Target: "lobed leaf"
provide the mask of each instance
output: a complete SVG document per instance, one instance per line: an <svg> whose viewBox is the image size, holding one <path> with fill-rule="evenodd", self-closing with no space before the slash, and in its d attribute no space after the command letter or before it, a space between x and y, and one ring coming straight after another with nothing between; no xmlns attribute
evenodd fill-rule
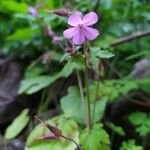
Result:
<svg viewBox="0 0 150 150"><path fill-rule="evenodd" d="M113 130L111 131L113 131L120 135L121 136L125 136L125 132L123 128L119 126L117 126L113 123L111 122L107 122L107 126L111 129Z"/></svg>
<svg viewBox="0 0 150 150"><path fill-rule="evenodd" d="M122 142L120 149L121 150L143 150L143 147L139 145L136 145L134 140L130 140Z"/></svg>
<svg viewBox="0 0 150 150"><path fill-rule="evenodd" d="M77 87L72 86L68 88L68 95L64 96L61 100L61 107L65 114L69 117L74 119L79 123L83 124L85 123L84 120L84 114L81 102L80 95L80 94ZM107 102L107 97L104 97L100 99L101 100L96 101L95 110L94 118L93 121L96 122L100 120L101 119L102 119L106 106ZM91 102L90 106L91 108L91 112L93 112L93 106L95 105ZM93 114L91 114L91 117L93 117Z"/></svg>
<svg viewBox="0 0 150 150"><path fill-rule="evenodd" d="M150 118L149 116L150 114L148 114L144 112L135 112L131 114L128 116L129 121L134 125L136 129L135 130L141 135L139 136L143 136L142 137L148 134L149 132L150 134Z"/></svg>
<svg viewBox="0 0 150 150"><path fill-rule="evenodd" d="M109 142L109 137L106 131L103 129L101 124L94 124L94 125L90 131L87 129L86 129L81 132L80 139L81 145L83 149L84 150L98 150L103 149L101 148L105 145L108 149L109 148L110 140Z"/></svg>

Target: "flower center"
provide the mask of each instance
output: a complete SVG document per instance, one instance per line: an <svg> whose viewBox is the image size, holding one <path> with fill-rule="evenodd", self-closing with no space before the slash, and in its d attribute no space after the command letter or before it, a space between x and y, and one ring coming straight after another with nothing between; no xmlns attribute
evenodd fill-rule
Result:
<svg viewBox="0 0 150 150"><path fill-rule="evenodd" d="M78 25L79 28L83 27L83 24L81 23L79 24Z"/></svg>

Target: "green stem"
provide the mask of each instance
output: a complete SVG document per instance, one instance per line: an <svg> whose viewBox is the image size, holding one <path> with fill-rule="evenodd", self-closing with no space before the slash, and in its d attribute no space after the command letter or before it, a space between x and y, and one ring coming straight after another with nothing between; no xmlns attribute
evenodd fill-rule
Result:
<svg viewBox="0 0 150 150"><path fill-rule="evenodd" d="M90 100L89 87L88 73L87 59L86 55L84 59L85 65L85 83L86 93L87 103L88 117L88 127L91 128L91 113L90 104Z"/></svg>
<svg viewBox="0 0 150 150"><path fill-rule="evenodd" d="M95 94L94 103L92 115L92 123L94 123L95 112L96 104L97 95L99 88L100 81L99 79L96 85L96 90Z"/></svg>
<svg viewBox="0 0 150 150"><path fill-rule="evenodd" d="M84 97L84 95L82 83L80 74L78 70L76 70L77 77L79 88L81 100L83 112L84 117L85 121L87 127L89 127L88 121L88 117L86 107L85 108L86 105Z"/></svg>
<svg viewBox="0 0 150 150"><path fill-rule="evenodd" d="M49 102L51 95L51 94L48 89L44 89L41 96L41 100L38 107L37 114L39 114L43 112L48 108Z"/></svg>
<svg viewBox="0 0 150 150"><path fill-rule="evenodd" d="M42 106L44 102L45 98L46 100L47 92L47 88L43 90L41 96L40 102L38 106L37 113L38 114L42 113L41 112Z"/></svg>
<svg viewBox="0 0 150 150"><path fill-rule="evenodd" d="M71 141L77 146L78 150L82 150L80 146L76 141L69 137L62 135L60 136L62 137L70 141Z"/></svg>
<svg viewBox="0 0 150 150"><path fill-rule="evenodd" d="M48 106L50 102L51 97L51 93L52 92L48 91L47 97L43 104L41 111L42 112L43 112L48 109Z"/></svg>

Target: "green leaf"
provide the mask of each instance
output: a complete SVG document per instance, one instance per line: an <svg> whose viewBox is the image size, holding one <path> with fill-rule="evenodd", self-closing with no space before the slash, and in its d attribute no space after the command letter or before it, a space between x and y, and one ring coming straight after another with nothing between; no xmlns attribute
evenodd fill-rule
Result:
<svg viewBox="0 0 150 150"><path fill-rule="evenodd" d="M84 68L84 61L82 56L78 54L74 55L71 59L68 59L69 57L68 58L67 56L68 61L65 65L63 69L61 71L59 75L61 77L65 77L65 78L72 74L75 70L83 70Z"/></svg>
<svg viewBox="0 0 150 150"><path fill-rule="evenodd" d="M24 109L18 117L16 118L15 119L7 128L5 132L5 138L8 139L12 139L19 135L21 131L25 128L29 121L29 117L28 115L29 109Z"/></svg>
<svg viewBox="0 0 150 150"><path fill-rule="evenodd" d="M24 93L28 94L32 94L50 85L56 81L57 79L62 78L66 78L72 74L76 69L81 70L84 68L83 62L83 58L79 55L77 55L72 58L72 59L68 61L60 72L56 73L53 75L49 76L43 75L31 78L29 78L22 80L21 85L18 92L20 94Z"/></svg>
<svg viewBox="0 0 150 150"><path fill-rule="evenodd" d="M109 58L114 57L114 54L113 53L106 50L102 50L104 51L99 51L97 54L98 57L101 58Z"/></svg>
<svg viewBox="0 0 150 150"><path fill-rule="evenodd" d="M72 57L71 58L70 60L69 58L67 65L68 63L68 68L72 69L70 70L75 70L75 69L79 70L83 70L85 68L84 63L84 59L81 54L77 54Z"/></svg>
<svg viewBox="0 0 150 150"><path fill-rule="evenodd" d="M150 51L141 51L143 52L136 53L132 55L131 55L125 59L128 60L137 59L139 57L145 57L150 56Z"/></svg>
<svg viewBox="0 0 150 150"><path fill-rule="evenodd" d="M140 79L142 80L137 80L137 84L140 90L141 88L144 92L149 93L150 93L150 85L149 87L150 83L150 79Z"/></svg>
<svg viewBox="0 0 150 150"><path fill-rule="evenodd" d="M62 62L66 60L67 61L70 57L70 56L68 53L64 53L61 58L59 62L61 63Z"/></svg>
<svg viewBox="0 0 150 150"><path fill-rule="evenodd" d="M137 131L140 135L142 137L146 136L149 132L150 134L150 123L148 126L144 124L145 125L143 125L136 127L136 133Z"/></svg>
<svg viewBox="0 0 150 150"><path fill-rule="evenodd" d="M100 48L98 47L92 47L90 53L90 60L92 64L93 69L97 72L98 70L98 66L100 62L100 58L110 58L114 56L114 54L106 50L100 50Z"/></svg>
<svg viewBox="0 0 150 150"><path fill-rule="evenodd" d="M120 135L121 136L125 136L125 132L123 128L119 126L117 126L111 122L107 122L107 126L111 129L113 130L111 131L113 131Z"/></svg>
<svg viewBox="0 0 150 150"><path fill-rule="evenodd" d="M83 114L83 110L81 102L80 95L79 91L77 87L72 86L68 88L68 95L64 96L61 100L61 107L64 112L67 116L72 118L79 123L84 124L85 124ZM106 106L107 102L107 97L103 97L103 98L100 99L102 100L97 101L95 107L95 111L94 120L92 121L96 122L100 120L103 116ZM93 112L93 108L94 104L92 103L90 104L91 110L91 112ZM91 116L92 117L93 117L92 113Z"/></svg>
<svg viewBox="0 0 150 150"><path fill-rule="evenodd" d="M142 122L145 122L147 118L147 114L143 112L144 113L140 112L133 112L135 113L130 114L128 118L130 122L131 121L134 125L140 125L144 123Z"/></svg>
<svg viewBox="0 0 150 150"><path fill-rule="evenodd" d="M50 85L51 84L52 84L55 80L56 82L57 76L38 76L40 77L28 78L24 80L22 80L21 85L19 89L18 94L26 93L27 94L32 94Z"/></svg>
<svg viewBox="0 0 150 150"><path fill-rule="evenodd" d="M9 0L5 1L7 0L4 0L0 1L0 10L5 11L9 11L21 13L27 13L28 9L28 5L27 4L22 2L21 3L11 0Z"/></svg>
<svg viewBox="0 0 150 150"><path fill-rule="evenodd" d="M72 86L68 88L68 95L64 96L61 100L61 107L64 112L67 116L72 118L76 120L78 123L82 123L83 125L84 121L82 107L81 101L80 98L80 94L77 87L74 87Z"/></svg>
<svg viewBox="0 0 150 150"><path fill-rule="evenodd" d="M34 78L41 75L41 74L46 72L46 68L42 65L33 65L33 67L31 63L30 67L29 65L25 72L25 78Z"/></svg>
<svg viewBox="0 0 150 150"><path fill-rule="evenodd" d="M112 5L112 0L102 0L101 3L102 7L104 7L106 9L110 9Z"/></svg>
<svg viewBox="0 0 150 150"><path fill-rule="evenodd" d="M138 145L136 145L134 140L127 140L129 141L124 141L121 145L121 146L119 150L143 150L143 147Z"/></svg>
<svg viewBox="0 0 150 150"><path fill-rule="evenodd" d="M56 9L63 7L63 0L58 0L60 1L53 0L53 5L54 7L52 8L58 8Z"/></svg>
<svg viewBox="0 0 150 150"><path fill-rule="evenodd" d="M150 85L150 79L142 79L140 80L107 80L100 83L98 91L97 97L101 97L106 96L108 97L109 102L113 102L114 100L118 100L117 98L120 96L126 95L129 91L137 89L141 89L148 93L150 92L149 83ZM90 85L90 93L91 97L94 97L95 96L95 92L97 84L96 81L94 84Z"/></svg>
<svg viewBox="0 0 150 150"><path fill-rule="evenodd" d="M29 78L22 80L21 85L19 89L18 94L26 93L27 94L32 94L39 91L40 90L52 84L53 83L58 79L62 77L68 77L72 72L72 70L69 71L68 69L68 65L65 65L65 66L60 72L55 74L55 75L51 76L47 76L45 74L45 76L43 75L31 78Z"/></svg>
<svg viewBox="0 0 150 150"><path fill-rule="evenodd" d="M108 34L106 35L102 38L101 39L100 41L99 39L98 45L99 45L105 49L106 49L111 46L109 45L116 40L116 37L113 35ZM108 11L107 12L108 14ZM110 12L109 11L109 13L110 13ZM115 27L115 29L116 29L116 28Z"/></svg>
<svg viewBox="0 0 150 150"><path fill-rule="evenodd" d="M104 96L106 97L102 97L100 100L96 101L95 110L94 118L93 121L96 122L102 119L103 116L107 105L108 97ZM92 104L91 107L91 109L92 107L91 112L93 112L93 108L94 104Z"/></svg>
<svg viewBox="0 0 150 150"><path fill-rule="evenodd" d="M6 40L9 41L19 41L17 40L21 41L28 40L32 40L32 38L33 38L35 34L39 34L40 32L40 30L38 29L24 28L20 28L22 29L17 29L14 33L8 36L7 36Z"/></svg>
<svg viewBox="0 0 150 150"><path fill-rule="evenodd" d="M140 135L141 136L143 137L144 136L148 134L149 132L150 134L150 119L149 114L142 112L135 112L131 114L130 114L128 118L131 123L135 126L136 130Z"/></svg>
<svg viewBox="0 0 150 150"><path fill-rule="evenodd" d="M105 145L108 145L108 147L110 143L108 134L107 133L104 129L103 129L101 124L95 124L90 131L90 133L88 129L86 129L82 131L80 136L80 140L83 150L98 150L103 149L101 148Z"/></svg>
<svg viewBox="0 0 150 150"><path fill-rule="evenodd" d="M100 48L98 47L92 47L91 50L91 55L92 57L105 58L109 58L114 57L114 54L111 52L107 50L100 50Z"/></svg>
<svg viewBox="0 0 150 150"><path fill-rule="evenodd" d="M37 140L37 137L46 135L50 133L50 131L42 125L41 124L35 127L35 128L30 134L28 138L26 143L26 147L25 150L50 150L48 149L57 150L71 150L75 149L76 145L74 143L63 138L61 138L57 140L50 140L46 141L42 140ZM79 142L79 137L78 139L79 133L77 123L72 120L68 119L62 115L57 117L56 117L50 120L46 121L49 125L50 124L54 126L57 126L57 128L61 129L63 133L63 135L70 137L76 141L78 144Z"/></svg>
<svg viewBox="0 0 150 150"><path fill-rule="evenodd" d="M45 7L46 10L47 8L53 10L53 9L57 9L63 7L63 0L57 0L59 1L53 0L48 1L50 0L48 0L46 0L44 1Z"/></svg>
<svg viewBox="0 0 150 150"><path fill-rule="evenodd" d="M72 63L67 62L64 67L60 73L60 76L65 77L67 77L72 74L76 66Z"/></svg>

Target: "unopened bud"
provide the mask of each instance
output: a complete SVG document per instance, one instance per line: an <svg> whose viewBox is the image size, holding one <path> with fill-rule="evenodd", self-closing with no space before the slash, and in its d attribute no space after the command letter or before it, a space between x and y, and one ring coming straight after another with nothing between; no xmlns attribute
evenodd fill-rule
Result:
<svg viewBox="0 0 150 150"><path fill-rule="evenodd" d="M67 47L65 48L65 52L70 54L74 54L75 53L75 49L73 43L71 41L67 40Z"/></svg>
<svg viewBox="0 0 150 150"><path fill-rule="evenodd" d="M59 137L61 137L62 133L62 131L56 127L53 126L46 123L39 118L40 117L35 116L35 118L45 126L52 132L54 136Z"/></svg>
<svg viewBox="0 0 150 150"><path fill-rule="evenodd" d="M46 10L46 12L55 14L59 16L68 17L69 16L69 12L68 9L60 9L56 10L52 10L54 11L48 10Z"/></svg>
<svg viewBox="0 0 150 150"><path fill-rule="evenodd" d="M73 49L69 47L68 46L65 50L66 53L72 53L73 51Z"/></svg>
<svg viewBox="0 0 150 150"><path fill-rule="evenodd" d="M62 131L56 127L55 127L51 125L47 124L46 128L47 127L56 137L61 137L62 133Z"/></svg>
<svg viewBox="0 0 150 150"><path fill-rule="evenodd" d="M40 136L35 139L42 140L55 140L61 138L61 137L67 139L65 140L69 140L75 143L78 148L81 149L79 145L77 144L79 143L77 143L71 138L63 135L61 130L56 127L50 125L41 120L38 116L35 116L36 119L49 129L52 133L51 135L51 133L47 135L43 136Z"/></svg>

